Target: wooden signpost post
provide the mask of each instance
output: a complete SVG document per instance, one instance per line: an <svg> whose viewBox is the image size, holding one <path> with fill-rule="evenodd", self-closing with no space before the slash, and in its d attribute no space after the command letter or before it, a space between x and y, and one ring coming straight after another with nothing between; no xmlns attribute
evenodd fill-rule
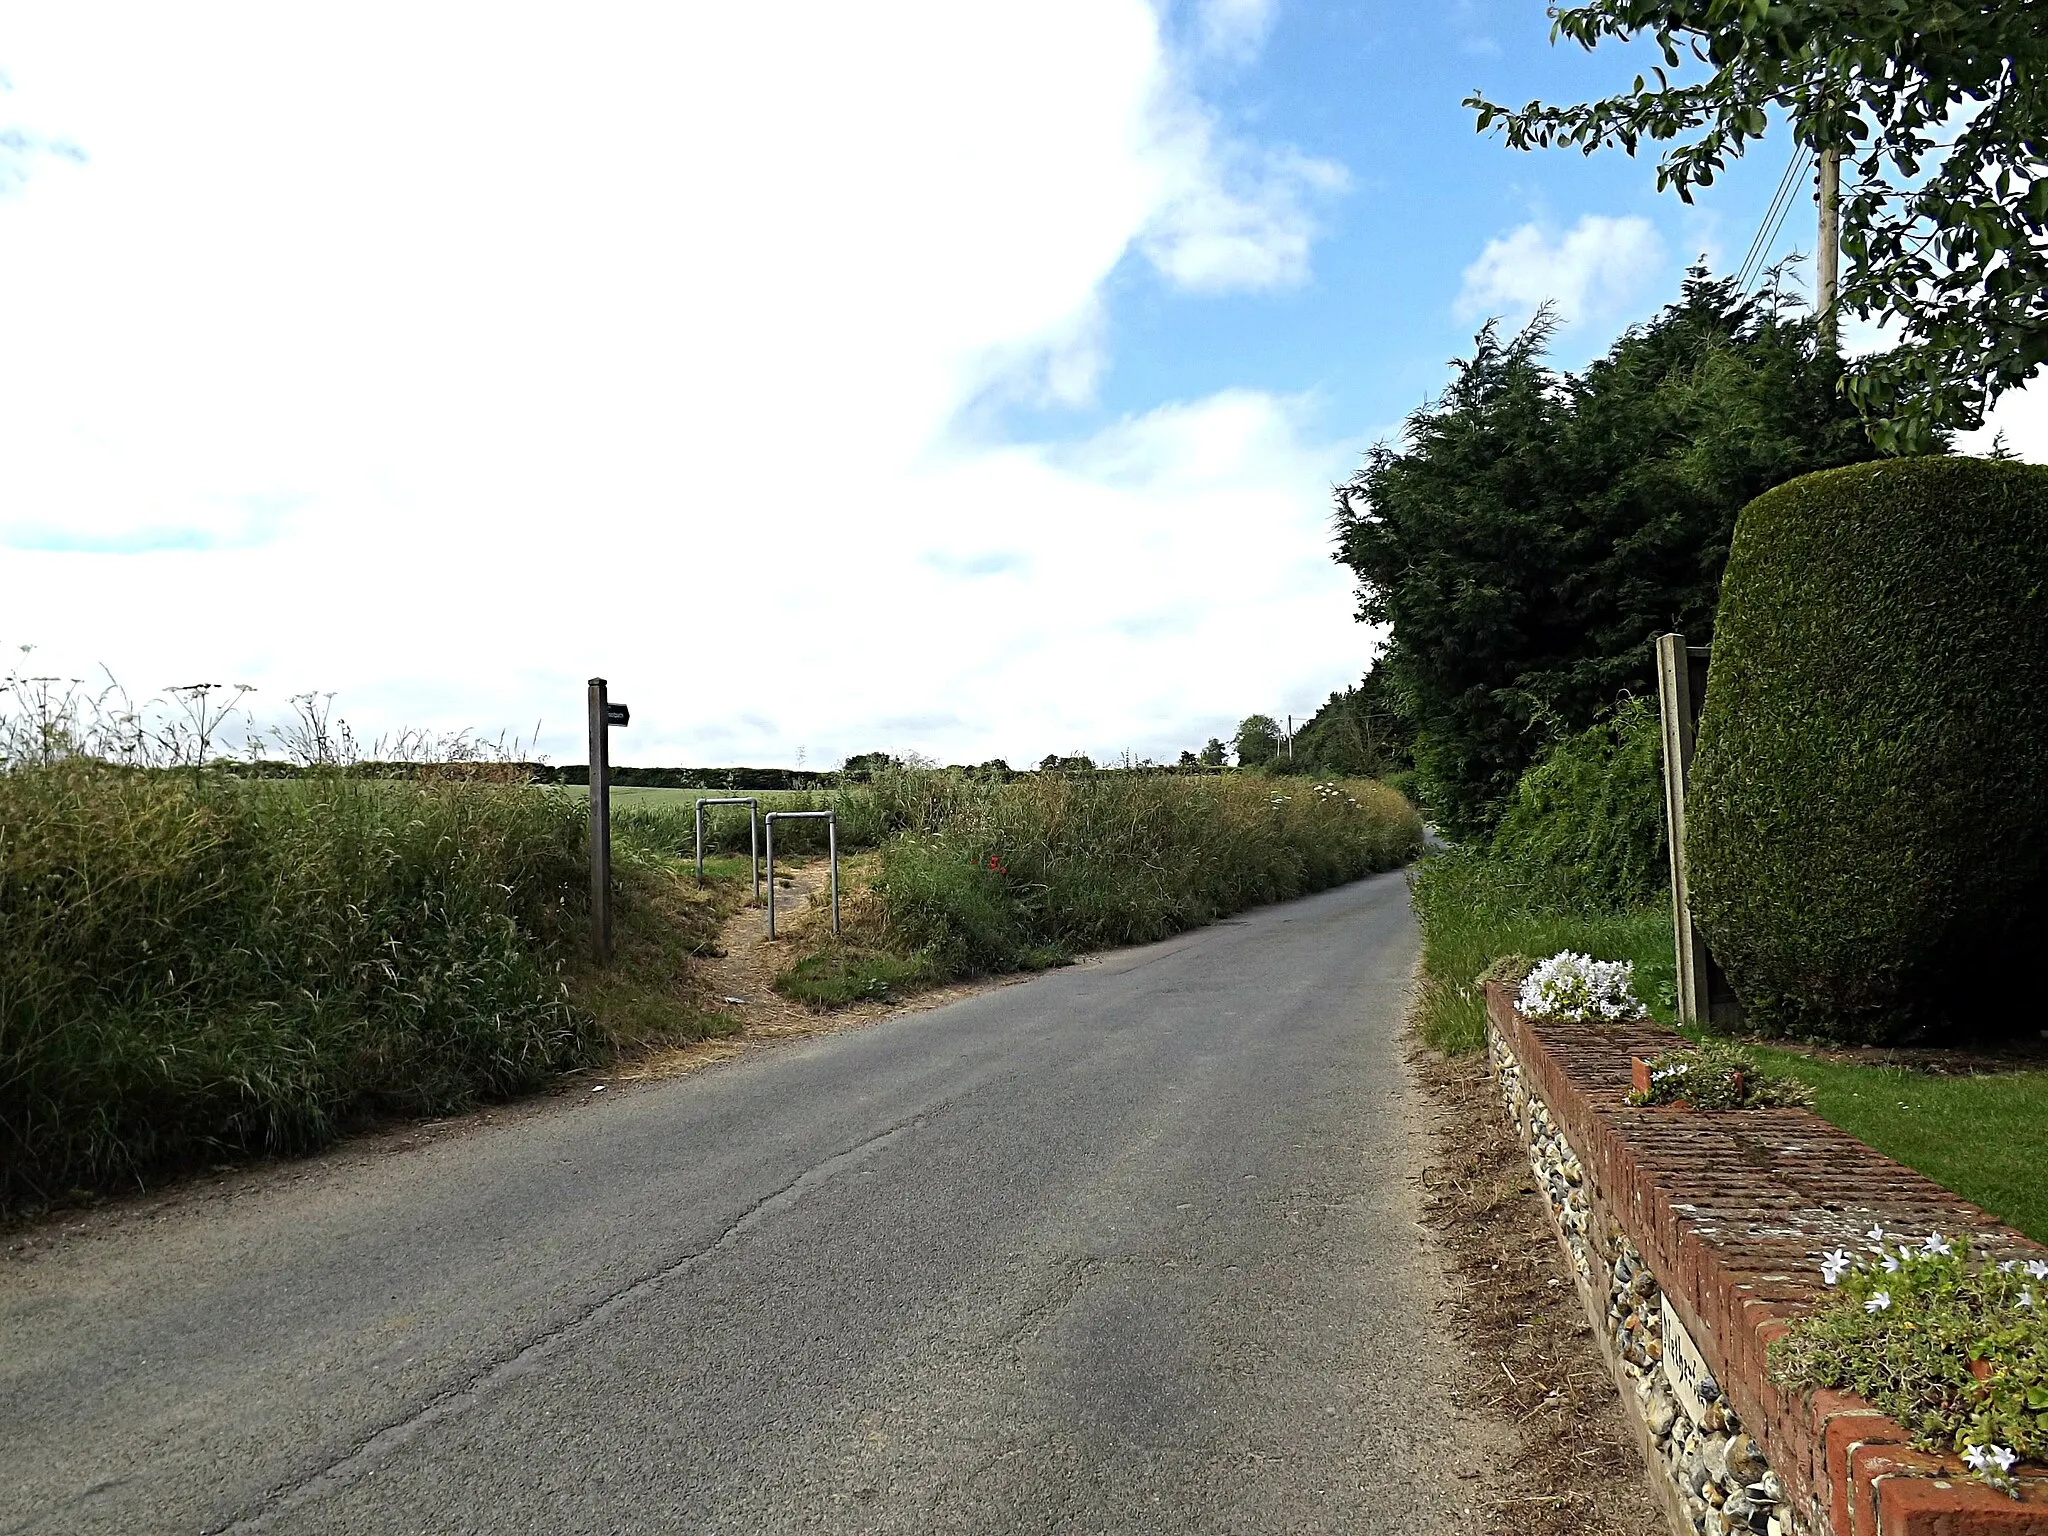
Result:
<svg viewBox="0 0 2048 1536"><path fill-rule="evenodd" d="M612 726L625 727L631 722L628 706L609 702L605 678L591 678L588 684L589 769L591 886L590 891L591 935L594 954L602 962L610 959L613 947L611 892L610 800L608 734Z"/></svg>

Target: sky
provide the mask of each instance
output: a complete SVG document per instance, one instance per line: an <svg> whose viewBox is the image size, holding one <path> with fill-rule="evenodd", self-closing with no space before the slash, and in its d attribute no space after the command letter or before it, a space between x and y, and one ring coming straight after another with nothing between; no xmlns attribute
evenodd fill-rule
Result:
<svg viewBox="0 0 2048 1536"><path fill-rule="evenodd" d="M1655 192L1653 165L1618 154L1515 153L1476 133L1463 97L1578 100L1625 85L1632 59L1551 46L1541 0L1225 0L641 6L35 6L0 2L0 658L29 675L118 679L135 695L199 681L245 684L258 727L321 692L366 740L405 728L505 734L554 761L582 762L584 680L599 674L633 711L614 762L829 766L865 750L1024 765L1050 753L1170 759L1255 712L1302 718L1364 672L1381 636L1356 622L1350 574L1331 560L1330 487L1436 391L1489 316L1517 325L1548 299L1565 319L1554 360L1576 367L1675 296L1687 263L1738 264L1790 153L1776 137L1692 208ZM2025 458L2048 459L2048 386L1994 418ZM1776 250L1810 250L1810 204L1799 203Z"/></svg>

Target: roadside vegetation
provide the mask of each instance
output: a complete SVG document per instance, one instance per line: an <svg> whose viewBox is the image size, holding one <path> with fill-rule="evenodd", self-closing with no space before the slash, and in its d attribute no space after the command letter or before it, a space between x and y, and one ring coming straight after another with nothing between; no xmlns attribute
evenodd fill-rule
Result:
<svg viewBox="0 0 2048 1536"><path fill-rule="evenodd" d="M1645 891L1615 873L1649 868L1663 853L1661 829L1651 817L1657 780L1641 772L1642 736L1655 763L1655 730L1645 721L1618 727L1601 726L1568 741L1530 772L1553 834L1534 839L1513 819L1492 839L1475 839L1421 861L1410 878L1425 948L1414 1013L1419 1034L1429 1045L1450 1056L1470 1055L1484 1045L1485 1013L1480 975L1507 957L1541 957L1567 950L1634 964L1635 990L1654 1018L1675 1023L1673 934L1667 890ZM2021 1059L1917 1052L1912 1066L1864 1064L1874 1053L1813 1042L1798 1046L1749 1042L1745 1048L1763 1067L1809 1086L1815 1112L1894 1159L1929 1175L2032 1237L2048 1242L2048 1187L2038 1171L2048 1164L2048 1070L2028 1070ZM1617 809L1631 795L1638 801L1635 815ZM1560 757L1570 762L1568 771L1546 771ZM1540 799L1516 794L1518 809Z"/></svg>
<svg viewBox="0 0 2048 1536"><path fill-rule="evenodd" d="M613 815L615 960L602 968L588 958L587 801L581 787L539 784L513 753L463 739L382 743L366 754L307 697L295 727L271 734L269 761L223 760L217 748L229 715L211 688L138 707L43 680L12 677L0 698L0 1215L19 1214L238 1158L303 1153L382 1118L441 1116L542 1087L582 1067L738 1029L735 1015L705 995L691 960L715 953L722 926L750 896L746 808L721 806L708 816L705 881L694 871L694 791L652 787L620 794ZM880 758L849 785L764 792L762 810L835 808L846 862L846 938L834 941L823 911L793 911L784 993L823 1007L897 995L950 979L1055 965L1080 950L1145 940L1406 862L1422 845L1419 816L1384 785L1084 771L1011 776L905 766ZM821 823L779 827L778 853L800 862L825 851Z"/></svg>
<svg viewBox="0 0 2048 1536"><path fill-rule="evenodd" d="M1652 639L1671 629L1715 647L1691 795L1696 914L1759 1033L1807 1047L1757 1055L1812 1087L1818 1112L2038 1236L2048 1237L2048 1189L2026 1172L2048 1160L2040 1112L2048 1084L2019 1044L2034 1037L2026 937L2039 929L2048 783L2033 743L2048 728L2039 649L2048 611L2037 538L2048 470L1949 457L1939 424L1916 434L1927 455L1883 461L1842 382L1831 337L1774 277L1757 293L1695 271L1680 299L1577 375L1546 366L1544 319L1509 341L1486 329L1450 387L1337 491L1338 558L1359 577L1359 615L1392 631L1363 686L1330 706L1330 720L1387 714L1369 740L1409 758L1403 779L1455 846L1422 862L1411 878L1426 948L1416 1018L1423 1039L1449 1054L1476 1051L1485 1036L1480 974L1505 957L1576 953L1633 964L1635 992L1659 1020L1676 1015ZM1860 1063L1855 1043L1908 1044L1952 1052L2004 1036L2008 1044L1938 1078Z"/></svg>
<svg viewBox="0 0 2048 1536"><path fill-rule="evenodd" d="M792 998L828 1006L959 978L1040 969L1087 951L1156 940L1254 905L1300 896L1408 862L1422 848L1421 820L1405 798L1381 783L1105 773L1041 774L999 784L906 769L847 795L848 822L873 853L849 865L842 900L842 935L834 940L822 906L790 926L800 953L776 984Z"/></svg>
<svg viewBox="0 0 2048 1536"><path fill-rule="evenodd" d="M744 889L731 875L701 891L672 859L627 832L618 838L618 963L601 973L587 963L586 814L575 792L534 787L466 742L441 743L403 778L352 773L324 731L289 735L306 771L287 781L245 777L206 755L221 719L211 709L132 709L17 677L0 712L0 1212L17 1212L238 1157L303 1152L379 1117L443 1115L526 1091L623 1051L730 1028L694 995L684 961L709 946Z"/></svg>

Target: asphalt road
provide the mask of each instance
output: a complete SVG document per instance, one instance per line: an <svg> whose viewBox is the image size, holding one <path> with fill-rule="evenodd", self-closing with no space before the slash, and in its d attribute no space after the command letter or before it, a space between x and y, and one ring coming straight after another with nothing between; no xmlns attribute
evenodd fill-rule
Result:
<svg viewBox="0 0 2048 1536"><path fill-rule="evenodd" d="M0 1532L146 1532L1427 1532L1463 1530L1465 1445L1448 1401L1439 1266L1417 1221L1421 1127L1398 1030L1417 940L1398 873L888 1022L756 1054L676 1080L621 1087L380 1157L330 1156L242 1188L95 1222L0 1266Z"/></svg>

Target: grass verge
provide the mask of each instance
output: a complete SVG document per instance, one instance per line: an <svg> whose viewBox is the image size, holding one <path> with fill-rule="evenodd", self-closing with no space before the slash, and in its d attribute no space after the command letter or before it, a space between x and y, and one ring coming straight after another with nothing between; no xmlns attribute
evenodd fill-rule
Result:
<svg viewBox="0 0 2048 1536"><path fill-rule="evenodd" d="M1669 912L1662 906L1615 912L1559 905L1554 896L1522 879L1513 868L1467 849L1453 849L1423 860L1412 876L1413 900L1425 945L1415 1025L1425 1043L1449 1055L1478 1051L1485 1041L1485 1003L1475 979L1498 957L1515 954L1539 958L1565 950L1636 963L1636 990L1659 1020L1672 1021L1675 966Z"/></svg>
<svg viewBox="0 0 2048 1536"><path fill-rule="evenodd" d="M595 965L583 944L574 946L574 960L564 968L570 1002L599 1035L598 1060L632 1056L658 1047L736 1034L741 1025L729 1012L712 1006L691 962L715 954L721 926L751 893L748 862L743 859L706 859L705 883L698 885L693 863L615 839L614 955L610 965Z"/></svg>
<svg viewBox="0 0 2048 1536"><path fill-rule="evenodd" d="M2048 1242L2048 1141L2048 1072L2022 1072L1948 1076L1828 1060L1756 1044L1758 1059L1813 1086L1816 1113L1895 1160L1924 1173L2037 1240ZM1655 1017L1671 1023L1674 966L1669 911L1663 904L1620 912L1569 908L1520 880L1512 866L1468 850L1456 849L1425 859L1412 876L1414 902L1425 945L1416 1006L1416 1028L1424 1042L1449 1056L1469 1055L1484 1044L1484 1001L1474 979L1496 958L1514 953L1540 957L1565 949L1636 963L1637 991Z"/></svg>
<svg viewBox="0 0 2048 1536"><path fill-rule="evenodd" d="M859 1002L880 1001L913 993L934 984L938 978L930 960L921 954L905 957L837 946L811 953L774 979L775 991L792 1000L821 1008L836 1008Z"/></svg>

